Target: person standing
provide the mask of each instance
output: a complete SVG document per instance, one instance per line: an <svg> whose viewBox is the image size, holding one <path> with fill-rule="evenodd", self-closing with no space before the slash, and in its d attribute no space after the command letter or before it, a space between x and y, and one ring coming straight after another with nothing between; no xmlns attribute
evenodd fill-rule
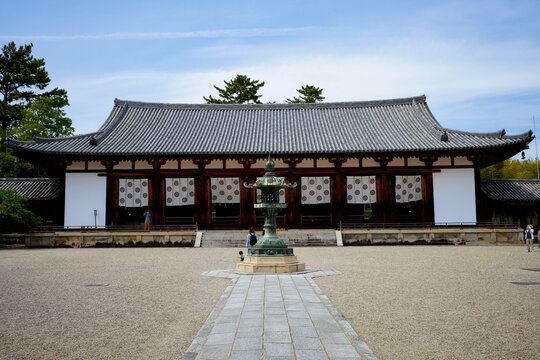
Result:
<svg viewBox="0 0 540 360"><path fill-rule="evenodd" d="M149 231L150 230L151 220L151 214L148 209L143 215L144 217L144 223L145 231Z"/></svg>
<svg viewBox="0 0 540 360"><path fill-rule="evenodd" d="M530 251L533 250L534 236L534 230L532 225L530 224L528 224L525 230L525 239L527 247L528 252L532 252Z"/></svg>
<svg viewBox="0 0 540 360"><path fill-rule="evenodd" d="M257 242L257 237L255 231L253 227L251 227L247 236L246 241L246 245L248 248L249 249L253 248L253 247Z"/></svg>

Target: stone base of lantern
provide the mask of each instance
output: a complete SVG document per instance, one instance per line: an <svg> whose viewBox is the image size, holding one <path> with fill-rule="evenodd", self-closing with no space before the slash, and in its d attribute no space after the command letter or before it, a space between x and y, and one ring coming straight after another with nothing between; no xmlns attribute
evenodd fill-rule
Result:
<svg viewBox="0 0 540 360"><path fill-rule="evenodd" d="M289 273L303 271L305 270L305 263L299 263L296 256L272 257L261 257L247 256L243 262L237 263L236 270L243 273L262 274Z"/></svg>

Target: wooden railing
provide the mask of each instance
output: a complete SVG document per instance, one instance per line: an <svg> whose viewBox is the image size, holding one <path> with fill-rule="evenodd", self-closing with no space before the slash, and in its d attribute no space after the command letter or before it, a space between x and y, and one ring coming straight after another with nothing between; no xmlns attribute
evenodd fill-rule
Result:
<svg viewBox="0 0 540 360"><path fill-rule="evenodd" d="M49 226L40 226L31 228L27 231L32 233L43 232L75 231L82 232L98 232L102 231L109 232L145 232L144 225L130 225L98 226L59 226L55 225ZM183 225L150 225L150 231L197 231L198 229L197 224L187 224Z"/></svg>
<svg viewBox="0 0 540 360"><path fill-rule="evenodd" d="M369 223L343 223L339 226L341 230L362 229L402 229L435 228L433 229L442 228L482 228L515 229L519 228L519 224L517 222L507 223L479 222L455 222L433 223Z"/></svg>
<svg viewBox="0 0 540 360"><path fill-rule="evenodd" d="M332 219L331 215L302 215L302 227L317 228L331 228L332 226Z"/></svg>

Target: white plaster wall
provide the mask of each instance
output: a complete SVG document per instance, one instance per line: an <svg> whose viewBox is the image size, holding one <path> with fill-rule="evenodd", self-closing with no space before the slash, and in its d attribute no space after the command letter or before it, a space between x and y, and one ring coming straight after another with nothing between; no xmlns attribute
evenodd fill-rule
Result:
<svg viewBox="0 0 540 360"><path fill-rule="evenodd" d="M97 210L97 226L105 226L106 196L106 176L99 177L96 173L66 173L65 192L65 207L64 226L94 226L94 210Z"/></svg>
<svg viewBox="0 0 540 360"><path fill-rule="evenodd" d="M475 182L474 175L474 169L444 169L437 173L433 173L433 183L434 211L435 223L456 222L476 222Z"/></svg>

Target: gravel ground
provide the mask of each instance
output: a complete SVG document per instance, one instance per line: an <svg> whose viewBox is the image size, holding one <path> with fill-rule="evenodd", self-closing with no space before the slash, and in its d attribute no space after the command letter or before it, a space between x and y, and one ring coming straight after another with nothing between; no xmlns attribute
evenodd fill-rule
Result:
<svg viewBox="0 0 540 360"><path fill-rule="evenodd" d="M402 246L398 247L381 247L329 248L318 254L307 249L299 249L294 252L310 266L330 267L341 271L343 275L314 279L323 291L380 359L540 359L540 272L520 270L524 267L540 268L540 250L528 254L524 246L488 246L474 247Z"/></svg>
<svg viewBox="0 0 540 360"><path fill-rule="evenodd" d="M150 248L132 249L110 249L0 250L0 359L180 359L230 281L225 279L202 277L205 270L234 268L237 249ZM342 275L314 279L380 359L540 359L540 272L519 270L523 267L540 267L540 250L528 254L524 247L509 246L455 247L402 246L398 247L298 248L294 252L309 267L338 269ZM536 284L520 285L511 282Z"/></svg>
<svg viewBox="0 0 540 360"><path fill-rule="evenodd" d="M203 277L200 273L209 269L234 267L235 257L220 259L225 249L161 248L129 249L125 248L103 249L0 250L0 359L179 359L188 347L230 281L225 279ZM86 286L100 284L107 286Z"/></svg>

